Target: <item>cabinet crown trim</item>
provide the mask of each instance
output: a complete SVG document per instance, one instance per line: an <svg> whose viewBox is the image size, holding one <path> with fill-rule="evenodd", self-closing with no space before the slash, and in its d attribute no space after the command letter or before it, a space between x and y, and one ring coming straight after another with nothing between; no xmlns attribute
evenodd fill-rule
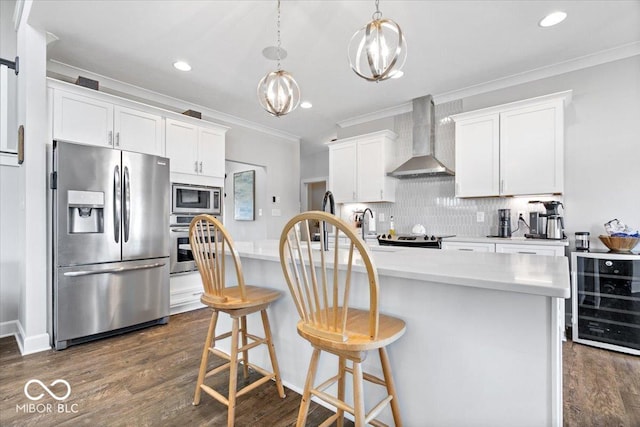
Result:
<svg viewBox="0 0 640 427"><path fill-rule="evenodd" d="M398 137L396 133L390 130L383 130L379 131L355 136L342 139L338 139L334 141L327 142L326 145L330 146L332 145L361 140L365 138L373 138L383 136L395 141Z"/></svg>
<svg viewBox="0 0 640 427"><path fill-rule="evenodd" d="M47 77L47 86L50 88L108 102L116 105L135 109L159 115L167 119L171 119L205 127L216 128L225 133L231 128L214 122L198 119L172 111L149 104L133 100L109 93L94 90L49 77Z"/></svg>
<svg viewBox="0 0 640 427"><path fill-rule="evenodd" d="M564 107L568 106L571 102L572 96L572 90L567 90L537 97L517 101L476 110L461 113L449 116L455 121L457 121L481 115L486 115L496 113L506 112L515 109L521 108L525 106L532 106L558 100L563 102Z"/></svg>

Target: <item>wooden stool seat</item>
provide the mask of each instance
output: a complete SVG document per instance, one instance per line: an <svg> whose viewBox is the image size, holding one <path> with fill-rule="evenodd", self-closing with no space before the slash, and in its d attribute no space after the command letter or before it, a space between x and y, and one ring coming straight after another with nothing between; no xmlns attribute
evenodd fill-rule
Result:
<svg viewBox="0 0 640 427"><path fill-rule="evenodd" d="M297 327L298 334L312 345L313 351L308 371L296 426L301 427L305 426L312 395L337 408L336 413L323 422L320 426L328 426L335 422L338 427L342 427L345 412L353 414L356 427L371 424L375 426L385 425L376 418L385 408L390 407L395 425L402 426L398 401L386 347L401 337L406 331L405 321L379 312L379 300L378 277L367 245L346 223L333 215L318 211L312 211L297 215L286 224L281 235L279 251L283 272L300 318ZM338 356L338 374L314 386L320 354L324 351ZM387 395L366 412L364 399L364 381L385 387ZM370 350L378 350L381 364L383 379L362 371L362 364ZM351 291L355 286L359 286L358 295L369 295L369 309L349 307ZM328 235L328 227L334 227L333 243L320 242L320 251L315 247L317 243L311 241L311 229L320 225L320 236ZM345 399L346 374L351 374L353 381L353 406L349 405ZM337 383L337 395L330 395L326 389ZM354 278L354 265L357 265L358 277Z"/></svg>
<svg viewBox="0 0 640 427"><path fill-rule="evenodd" d="M403 335L406 329L405 322L400 319L382 314L379 314L379 319L380 329L376 339L371 339L369 332L369 311L356 309L352 308L348 310L345 335L346 337L345 341L339 341L332 337L322 336L322 332L306 325L304 321L299 321L297 325L299 335L315 345L328 351L333 350L337 352L344 351L365 351L378 349L386 346L395 341ZM342 314L341 306L338 311L338 317Z"/></svg>
<svg viewBox="0 0 640 427"><path fill-rule="evenodd" d="M236 398L274 379L280 398L285 397L272 338L267 312L268 306L282 295L279 291L245 284L240 259L229 233L215 217L208 215L198 215L190 223L189 238L193 256L201 276L204 289L201 302L213 310L203 350L193 403L198 406L202 391L228 407L227 427L234 427L235 419ZM270 372L249 362L248 351L260 345L267 345L273 371ZM205 383L205 379L229 369L229 379L228 396L223 395ZM258 311L261 315L264 332L264 337L248 333L246 317ZM249 367L263 376L237 391L238 363L242 363L244 379L249 378ZM219 335L215 334L219 312L227 313L232 318L232 330ZM232 257L237 285L232 287L226 287L225 260L227 256ZM226 359L227 363L207 371L210 354ZM230 355L215 347L216 341L231 338Z"/></svg>
<svg viewBox="0 0 640 427"><path fill-rule="evenodd" d="M225 301L221 301L220 299L207 294L201 295L201 302L206 305L214 309L225 312L238 309L254 307L258 307L263 304L269 304L282 296L280 292L276 290L248 285L244 285L246 298L242 299L239 286L226 288L220 293Z"/></svg>

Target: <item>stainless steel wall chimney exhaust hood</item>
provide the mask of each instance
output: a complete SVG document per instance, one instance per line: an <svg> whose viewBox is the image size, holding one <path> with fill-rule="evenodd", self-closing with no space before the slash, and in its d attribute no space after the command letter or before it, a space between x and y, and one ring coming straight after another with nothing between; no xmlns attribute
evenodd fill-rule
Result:
<svg viewBox="0 0 640 427"><path fill-rule="evenodd" d="M422 176L451 176L455 174L435 157L435 106L431 95L427 95L413 100L413 124L412 157L387 175L399 178L410 178Z"/></svg>

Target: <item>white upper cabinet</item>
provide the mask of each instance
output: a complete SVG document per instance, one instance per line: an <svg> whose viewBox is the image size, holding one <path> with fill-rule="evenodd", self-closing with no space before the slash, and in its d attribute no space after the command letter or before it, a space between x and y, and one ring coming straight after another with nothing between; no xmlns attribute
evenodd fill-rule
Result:
<svg viewBox="0 0 640 427"><path fill-rule="evenodd" d="M570 100L571 91L567 91L489 108L455 115L456 147L455 153L456 163L456 185L455 189L457 197L475 197L550 194L559 194L563 193L564 107Z"/></svg>
<svg viewBox="0 0 640 427"><path fill-rule="evenodd" d="M395 202L395 196L396 178L388 177L386 173L392 171L392 145L397 137L392 131L382 131L336 141L329 145L329 155L330 173L329 188L332 192L336 203L369 202Z"/></svg>
<svg viewBox="0 0 640 427"><path fill-rule="evenodd" d="M69 87L62 89L54 86L53 95L53 138L68 141L90 145L103 146L163 156L162 116L146 111L118 104L118 98L97 92L93 94L90 89Z"/></svg>
<svg viewBox="0 0 640 427"><path fill-rule="evenodd" d="M202 177L211 177L224 179L225 169L225 136L227 128L210 125L197 125L190 122L166 118L166 156L170 158L171 171L172 175L178 174ZM193 177L171 178L180 182L194 182Z"/></svg>
<svg viewBox="0 0 640 427"><path fill-rule="evenodd" d="M563 193L563 166L564 162L563 147L564 126L563 121L563 102L560 98L546 103L512 110L502 113L500 117L500 175L504 185L500 193L505 195Z"/></svg>
<svg viewBox="0 0 640 427"><path fill-rule="evenodd" d="M455 193L457 197L475 197L491 195L497 195L499 191L499 163L500 157L499 114L489 114L484 116L468 118L464 120L456 121L455 128L456 135L455 154L456 173L455 182Z"/></svg>
<svg viewBox="0 0 640 427"><path fill-rule="evenodd" d="M152 114L127 107L115 106L114 111L114 128L115 138L114 143L115 147L125 150L130 151L160 155L164 154L162 136L162 117L158 115Z"/></svg>
<svg viewBox="0 0 640 427"><path fill-rule="evenodd" d="M62 140L100 146L113 146L113 104L98 99L56 89L54 93L53 110L53 138Z"/></svg>
<svg viewBox="0 0 640 427"><path fill-rule="evenodd" d="M333 194L335 201L339 203L347 203L356 201L356 191L357 179L356 175L357 161L357 146L356 142L350 142L330 146L329 151L330 173L330 188Z"/></svg>

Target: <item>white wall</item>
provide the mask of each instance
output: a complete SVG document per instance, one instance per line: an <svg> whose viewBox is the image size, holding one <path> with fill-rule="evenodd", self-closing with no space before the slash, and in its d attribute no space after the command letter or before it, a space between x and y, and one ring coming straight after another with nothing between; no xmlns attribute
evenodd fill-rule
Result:
<svg viewBox="0 0 640 427"><path fill-rule="evenodd" d="M305 166L301 168L301 180L312 178L329 177L329 153L327 148L326 150L307 155L301 158L301 163Z"/></svg>
<svg viewBox="0 0 640 427"><path fill-rule="evenodd" d="M259 240L266 239L267 233L267 224L266 207L271 205L271 201L268 196L267 191L267 172L265 167L229 161L225 161L225 172L227 176L224 189L225 195L223 202L224 210L224 222L225 226L235 241ZM254 214L254 220L250 221L244 220L236 220L234 217L235 208L234 197L234 184L233 177L234 173L250 170L255 171Z"/></svg>
<svg viewBox="0 0 640 427"><path fill-rule="evenodd" d="M300 148L298 143L289 141L248 128L234 127L228 131L226 142L226 160L231 161L256 165L263 165L266 169L266 192L267 202L263 212L266 223L266 239L279 239L281 231L288 220L299 212L300 206L299 196L300 192ZM230 177L227 177L227 199L229 196ZM280 202L275 204L271 201L274 196L280 197Z"/></svg>

